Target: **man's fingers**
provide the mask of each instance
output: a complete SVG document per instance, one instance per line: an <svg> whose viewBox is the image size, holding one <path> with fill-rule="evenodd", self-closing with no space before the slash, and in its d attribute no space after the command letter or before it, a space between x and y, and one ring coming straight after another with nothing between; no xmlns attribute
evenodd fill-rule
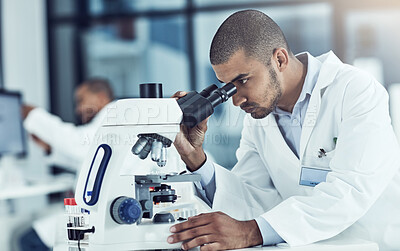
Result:
<svg viewBox="0 0 400 251"><path fill-rule="evenodd" d="M186 230L172 235L168 238L168 242L170 243L174 243L186 241L192 241L192 239L196 239L200 237L201 236L209 236L213 233L213 229L209 225L205 225L203 226L197 227L189 229ZM200 245L205 243L201 243L194 246L193 247ZM211 241L207 242L208 243Z"/></svg>
<svg viewBox="0 0 400 251"><path fill-rule="evenodd" d="M179 99L180 98L186 95L188 93L183 91L179 91L174 94L173 95L171 98Z"/></svg>
<svg viewBox="0 0 400 251"><path fill-rule="evenodd" d="M202 246L200 248L201 251L208 251L221 250L223 249L220 244L221 243L215 242L214 243L210 243Z"/></svg>
<svg viewBox="0 0 400 251"><path fill-rule="evenodd" d="M21 108L23 118L25 119L28 115L35 107L30 105L27 105L23 104Z"/></svg>
<svg viewBox="0 0 400 251"><path fill-rule="evenodd" d="M30 134L32 138L32 139L36 141L37 140L41 140L34 134Z"/></svg>
<svg viewBox="0 0 400 251"><path fill-rule="evenodd" d="M34 142L38 143L36 144L46 145L48 144L36 135L35 134L31 134L31 136Z"/></svg>
<svg viewBox="0 0 400 251"><path fill-rule="evenodd" d="M170 230L171 232L176 233L189 229L200 226L205 225L210 222L210 217L207 216L212 214L210 213L208 214L202 214L192 217L191 217L186 221L182 223L177 224L171 227Z"/></svg>
<svg viewBox="0 0 400 251"><path fill-rule="evenodd" d="M207 130L207 124L208 120L210 117L210 116L208 117L201 122L197 125L200 129L200 130L205 131Z"/></svg>
<svg viewBox="0 0 400 251"><path fill-rule="evenodd" d="M186 250L197 247L200 247L204 245L208 245L214 241L213 235L204 235L197 237L193 239L182 244L182 249Z"/></svg>

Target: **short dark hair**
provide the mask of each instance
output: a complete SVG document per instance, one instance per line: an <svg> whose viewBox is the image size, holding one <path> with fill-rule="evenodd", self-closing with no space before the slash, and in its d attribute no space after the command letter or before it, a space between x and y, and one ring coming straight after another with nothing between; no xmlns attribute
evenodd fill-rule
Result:
<svg viewBox="0 0 400 251"><path fill-rule="evenodd" d="M106 94L110 100L113 100L114 98L114 94L110 83L107 79L99 77L94 77L89 79L88 79L81 83L78 87L87 86L88 90L93 93L99 93L101 92Z"/></svg>
<svg viewBox="0 0 400 251"><path fill-rule="evenodd" d="M253 57L266 65L270 65L270 59L277 48L283 47L291 54L285 37L279 26L267 15L257 10L244 10L235 13L230 16L224 21L215 34L211 44L210 53L210 60L212 65L216 65L226 63L234 53L241 49L245 52L246 56Z"/></svg>

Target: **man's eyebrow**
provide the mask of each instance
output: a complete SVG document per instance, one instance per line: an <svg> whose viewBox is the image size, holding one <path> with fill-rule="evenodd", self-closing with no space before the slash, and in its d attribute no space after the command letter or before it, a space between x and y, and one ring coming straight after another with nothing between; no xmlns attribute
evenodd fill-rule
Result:
<svg viewBox="0 0 400 251"><path fill-rule="evenodd" d="M242 73L244 74L240 74L234 78L234 79L229 82L230 83L232 83L240 79L248 76L250 74L248 73ZM217 78L220 83L224 83L224 82L220 80Z"/></svg>
<svg viewBox="0 0 400 251"><path fill-rule="evenodd" d="M244 74L240 74L230 81L230 83L232 83L238 80L248 76L250 74L248 73L242 73Z"/></svg>

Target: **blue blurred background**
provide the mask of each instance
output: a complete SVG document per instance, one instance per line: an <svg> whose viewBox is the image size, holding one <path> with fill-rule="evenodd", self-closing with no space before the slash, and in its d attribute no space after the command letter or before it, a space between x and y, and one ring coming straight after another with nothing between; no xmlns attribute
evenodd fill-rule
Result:
<svg viewBox="0 0 400 251"><path fill-rule="evenodd" d="M211 83L218 83L209 62L208 53L211 40L218 27L227 16L238 10L250 8L261 10L271 16L281 27L286 35L291 48L296 53L307 51L317 55L333 50L344 62L366 67L388 88L392 83L400 82L398 67L400 36L398 29L400 22L400 4L396 1L305 1L195 0L50 0L44 1L2 0L2 86L22 90L27 101L45 107L65 120L74 122L73 88L85 79L95 76L102 76L111 79L117 97L137 97L140 82L159 82L164 84L164 95L168 97L178 90L200 90ZM205 143L206 149L215 155L216 161L230 169L235 164L234 152L238 145L243 113L232 106L226 105L220 107L210 121L210 130Z"/></svg>

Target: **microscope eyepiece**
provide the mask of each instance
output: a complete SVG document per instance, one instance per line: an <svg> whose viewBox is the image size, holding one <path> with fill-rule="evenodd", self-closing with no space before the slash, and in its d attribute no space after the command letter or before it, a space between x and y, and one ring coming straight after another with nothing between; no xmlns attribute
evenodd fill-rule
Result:
<svg viewBox="0 0 400 251"><path fill-rule="evenodd" d="M207 99L210 101L214 108L218 105L226 101L237 92L236 88L232 83L228 83L222 87L215 90L212 93Z"/></svg>
<svg viewBox="0 0 400 251"><path fill-rule="evenodd" d="M212 92L218 89L218 86L214 84L211 85L202 90L199 94L204 97L207 98L212 94Z"/></svg>
<svg viewBox="0 0 400 251"><path fill-rule="evenodd" d="M181 98L177 101L183 113L183 119L182 123L188 127L192 128L198 124L209 116L214 113L214 108L220 104L226 101L237 92L236 87L231 83L229 83L218 89L216 85L209 86L199 93L195 92L190 92L185 96Z"/></svg>
<svg viewBox="0 0 400 251"><path fill-rule="evenodd" d="M161 83L144 83L139 85L140 91L140 97L143 98L163 98L162 85Z"/></svg>

